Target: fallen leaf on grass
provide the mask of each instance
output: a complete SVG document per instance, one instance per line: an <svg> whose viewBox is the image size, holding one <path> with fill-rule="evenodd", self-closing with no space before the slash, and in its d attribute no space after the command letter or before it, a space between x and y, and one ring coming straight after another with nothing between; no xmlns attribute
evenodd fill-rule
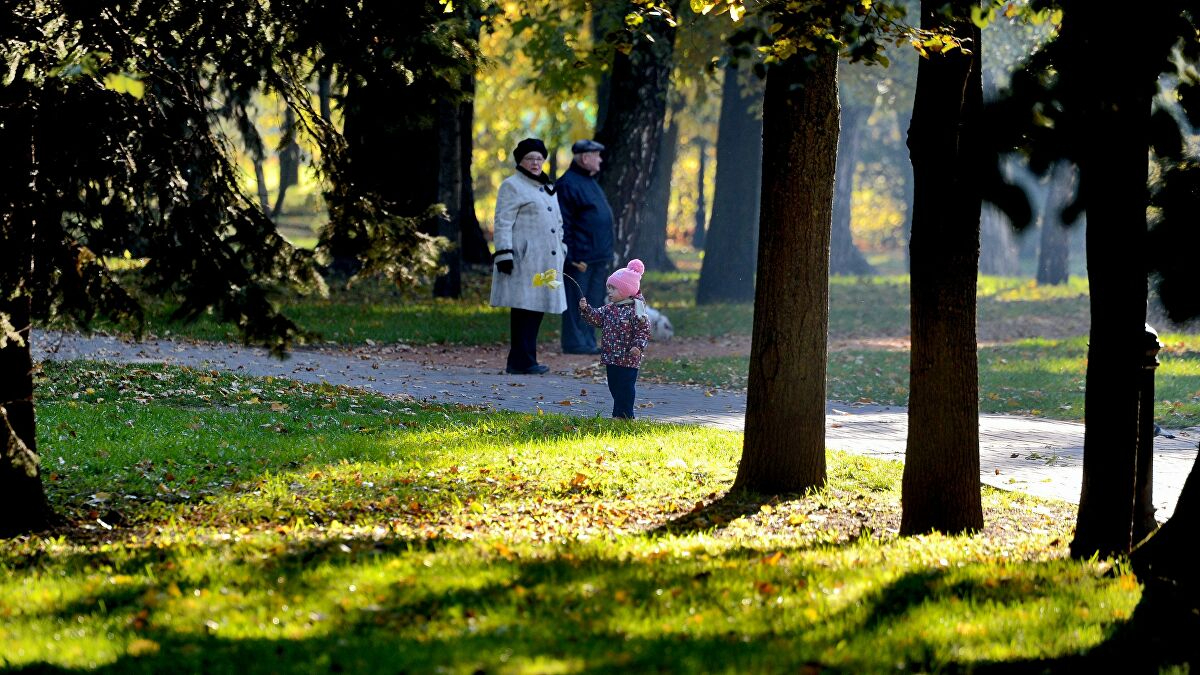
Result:
<svg viewBox="0 0 1200 675"><path fill-rule="evenodd" d="M778 551L773 554L762 558L760 562L765 565L772 566L776 566L781 561L784 556L783 551Z"/></svg>

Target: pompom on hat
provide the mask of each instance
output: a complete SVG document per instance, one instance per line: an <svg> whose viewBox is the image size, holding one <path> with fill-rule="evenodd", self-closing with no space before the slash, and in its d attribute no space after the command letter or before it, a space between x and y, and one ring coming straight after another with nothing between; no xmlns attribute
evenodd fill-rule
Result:
<svg viewBox="0 0 1200 675"><path fill-rule="evenodd" d="M608 277L607 284L611 285L626 298L636 296L640 289L640 281L645 269L641 259L632 259L625 268L618 269Z"/></svg>

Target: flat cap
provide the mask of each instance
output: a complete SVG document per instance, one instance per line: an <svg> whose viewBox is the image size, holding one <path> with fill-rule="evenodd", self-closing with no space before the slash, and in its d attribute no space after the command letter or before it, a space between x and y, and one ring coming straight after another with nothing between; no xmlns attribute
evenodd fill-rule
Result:
<svg viewBox="0 0 1200 675"><path fill-rule="evenodd" d="M605 146L593 140L588 139L584 139L575 142L571 149L573 154L577 154L596 151L603 151Z"/></svg>

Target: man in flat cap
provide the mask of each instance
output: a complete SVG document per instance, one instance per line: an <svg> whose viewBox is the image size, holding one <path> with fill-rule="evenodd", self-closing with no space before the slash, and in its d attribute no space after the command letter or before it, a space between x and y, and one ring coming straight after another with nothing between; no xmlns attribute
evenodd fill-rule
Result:
<svg viewBox="0 0 1200 675"><path fill-rule="evenodd" d="M604 146L590 139L576 141L572 146L573 160L568 170L557 180L555 188L563 221L564 242L569 248L563 271L577 281L579 288L567 282L564 287L567 293L567 308L562 317L561 346L565 354L599 354L594 328L582 320L578 306L581 292L591 306L598 307L604 304L606 291L605 284L613 263L614 247L613 214L605 195L595 178L601 167Z"/></svg>

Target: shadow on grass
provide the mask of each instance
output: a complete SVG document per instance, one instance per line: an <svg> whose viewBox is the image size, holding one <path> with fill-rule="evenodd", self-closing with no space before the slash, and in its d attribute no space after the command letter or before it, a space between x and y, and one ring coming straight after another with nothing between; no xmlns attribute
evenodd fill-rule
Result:
<svg viewBox="0 0 1200 675"><path fill-rule="evenodd" d="M854 602L819 617L792 617L767 605L756 610L772 616L765 623L720 623L723 576L743 574L728 569L759 554L741 549L715 560L674 563L569 557L496 560L502 574L485 583L440 591L409 582L395 582L375 591L370 605L329 612L304 638L284 639L226 637L225 628L165 628L156 623L158 607L151 612L145 627L131 634L143 642L136 655L126 655L94 672L490 672L563 670L573 672L1020 672L1156 672L1161 666L1186 662L1195 641L1196 622L1168 622L1174 629L1164 633L1163 608L1147 598L1129 622L1117 626L1103 644L1085 653L1052 658L981 661L948 659L949 647L924 636L926 615L918 611L936 603L957 607L965 599L1015 606L1044 595L1071 595L1047 577L1031 592L954 579L951 570L920 570L909 573ZM277 593L288 599L306 591L299 572L323 560L345 564L348 579L356 555L339 554L324 545L292 553L262 567L242 583L269 586L282 567L293 572ZM131 592L98 594L108 605L132 612ZM694 623L686 612L670 611L672 602L696 604L708 618ZM53 614L68 623L86 606L75 602ZM375 553L386 557L409 551L403 543L391 542ZM1034 635L1058 629L1051 617L1027 628ZM16 672L72 672L42 663ZM373 542L351 541L355 553L364 552ZM815 571L800 567L788 571L802 579ZM613 600L612 589L620 589L630 600ZM660 590L685 588L683 596ZM125 566L145 563L130 559Z"/></svg>

